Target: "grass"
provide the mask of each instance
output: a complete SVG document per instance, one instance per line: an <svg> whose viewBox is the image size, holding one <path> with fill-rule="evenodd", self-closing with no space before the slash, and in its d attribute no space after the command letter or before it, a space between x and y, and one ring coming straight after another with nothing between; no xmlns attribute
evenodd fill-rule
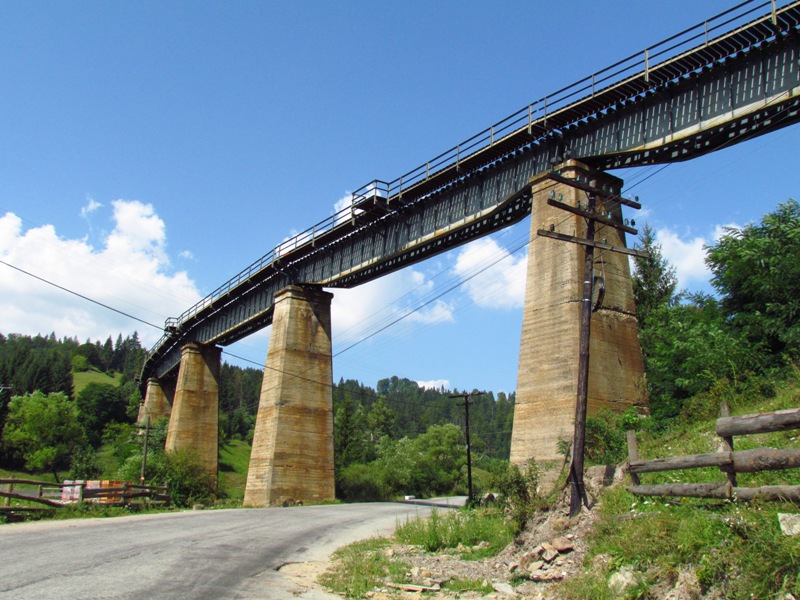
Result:
<svg viewBox="0 0 800 600"><path fill-rule="evenodd" d="M385 551L392 544L387 538L375 538L354 543L338 550L333 555L334 565L319 578L319 582L331 590L348 598L363 598L366 593L385 584L387 580L397 583L404 582L409 566L403 562L392 561Z"/></svg>
<svg viewBox="0 0 800 600"><path fill-rule="evenodd" d="M490 510L467 510L440 512L434 509L428 518L416 517L397 527L396 536L399 542L422 547L430 552L461 547L467 548L460 552L463 558L476 560L494 555L513 540L513 530L500 511ZM475 550L471 549L483 542L488 542L487 546Z"/></svg>
<svg viewBox="0 0 800 600"><path fill-rule="evenodd" d="M673 586L680 569L693 568L703 591L713 587L728 599L782 598L787 594L800 595L800 538L782 535L777 513L798 513L795 505L757 501L744 503L700 499L650 498L633 496L623 488L615 488L604 493L600 517L592 535L584 573L563 582L558 588L560 597L568 599L646 598L651 586ZM690 423L678 424L666 432L640 435L640 458L656 458L718 451L719 438L714 434L715 418ZM775 397L733 404L733 414L748 414L800 407L800 382L791 380L778 387ZM641 474L643 484L674 482L725 482L725 475L715 468ZM797 447L798 431L734 437L734 449L765 447ZM750 487L781 484L800 485L800 469L738 475L739 485ZM631 567L641 575L641 583L621 596L608 588L608 576L623 566ZM592 559L599 555L610 556L606 568L591 570Z"/></svg>
<svg viewBox="0 0 800 600"><path fill-rule="evenodd" d="M74 392L76 396L90 383L108 384L118 386L122 379L122 373L117 373L112 377L92 367L91 371L73 372L73 380Z"/></svg>
<svg viewBox="0 0 800 600"><path fill-rule="evenodd" d="M228 501L240 507L243 499L250 459L251 447L245 441L231 440L220 448L219 463L219 485Z"/></svg>

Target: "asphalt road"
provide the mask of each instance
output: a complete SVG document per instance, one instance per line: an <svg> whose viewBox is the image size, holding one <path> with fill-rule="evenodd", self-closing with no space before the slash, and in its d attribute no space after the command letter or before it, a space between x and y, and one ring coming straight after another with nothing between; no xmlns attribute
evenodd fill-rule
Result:
<svg viewBox="0 0 800 600"><path fill-rule="evenodd" d="M299 586L277 570L286 564L326 560L335 549L352 541L390 533L398 522L415 515L428 515L430 504L375 503L284 508L193 511L101 519L89 519L8 524L0 526L0 598L29 599L208 599L249 598L322 600L336 598L317 589Z"/></svg>

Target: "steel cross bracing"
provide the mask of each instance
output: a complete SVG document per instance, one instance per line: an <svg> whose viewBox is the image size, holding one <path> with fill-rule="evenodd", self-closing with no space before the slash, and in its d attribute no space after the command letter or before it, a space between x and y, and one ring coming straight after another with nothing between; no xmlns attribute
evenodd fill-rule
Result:
<svg viewBox="0 0 800 600"><path fill-rule="evenodd" d="M190 341L227 345L271 324L274 294L291 283L350 288L512 224L530 214L531 202L527 181L553 164L572 157L601 169L682 161L799 121L800 113L800 0L776 8L775 3L751 0L535 102L392 182L374 181L354 193L353 205L274 249L176 319L168 319L164 337L150 350L141 378L166 375L179 364L181 347Z"/></svg>

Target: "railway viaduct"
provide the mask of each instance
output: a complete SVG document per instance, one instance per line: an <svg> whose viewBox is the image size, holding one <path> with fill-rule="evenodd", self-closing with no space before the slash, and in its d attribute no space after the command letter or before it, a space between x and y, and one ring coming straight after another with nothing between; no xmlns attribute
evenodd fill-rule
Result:
<svg viewBox="0 0 800 600"><path fill-rule="evenodd" d="M624 220L621 206L637 204L620 197L622 182L606 170L686 160L798 122L800 113L800 3L751 0L540 99L393 181L374 180L355 192L351 206L276 247L177 318L167 320L164 335L148 354L140 379L147 389L139 420L170 414L166 450L195 447L209 472L217 472L218 390L221 348L272 324L244 503L248 506L279 505L289 498L312 503L334 498L330 292L322 288L353 287L531 217L531 233L511 455L512 462L556 459L558 439L571 439L575 420L579 328L583 285L583 249L551 238L584 238L588 221L597 221L602 241L595 246L626 248L625 233L636 233ZM588 410L621 409L642 402L639 391L643 372L627 255L603 251L593 266L604 275L605 295L592 320ZM599 203L587 219L587 189Z"/></svg>

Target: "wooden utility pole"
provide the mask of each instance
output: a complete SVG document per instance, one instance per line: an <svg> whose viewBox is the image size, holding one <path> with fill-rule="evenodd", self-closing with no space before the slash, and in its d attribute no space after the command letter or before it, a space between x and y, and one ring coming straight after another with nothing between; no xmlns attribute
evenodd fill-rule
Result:
<svg viewBox="0 0 800 600"><path fill-rule="evenodd" d="M582 296L580 324L579 356L574 434L569 478L571 489L570 516L578 515L582 503L588 504L583 478L585 447L585 430L588 403L591 315L602 303L602 293L598 294L598 299L594 306L592 302L596 279L604 287L603 279L594 277L595 248L637 256L647 256L644 252L595 241L596 223L636 235L637 230L611 217L607 204L614 203L624 204L637 209L641 208L640 203L620 197L619 193L600 188L596 179L568 178L551 171L549 178L559 183L579 189L586 193L587 201L584 206L567 204L556 198L554 191L548 200L548 204L584 218L586 222L586 236L582 238L556 233L553 226L549 230L539 230L537 235L584 245L583 291ZM598 198L602 199L601 203L604 210L598 210Z"/></svg>
<svg viewBox="0 0 800 600"><path fill-rule="evenodd" d="M470 397L484 395L486 392L473 392L471 393L458 394L449 396L451 398L463 398L464 403L457 405L465 407L465 428L466 446L467 464L468 486L468 493L467 506L471 506L474 498L473 491L473 487L471 463L471 453L470 430L469 415Z"/></svg>

